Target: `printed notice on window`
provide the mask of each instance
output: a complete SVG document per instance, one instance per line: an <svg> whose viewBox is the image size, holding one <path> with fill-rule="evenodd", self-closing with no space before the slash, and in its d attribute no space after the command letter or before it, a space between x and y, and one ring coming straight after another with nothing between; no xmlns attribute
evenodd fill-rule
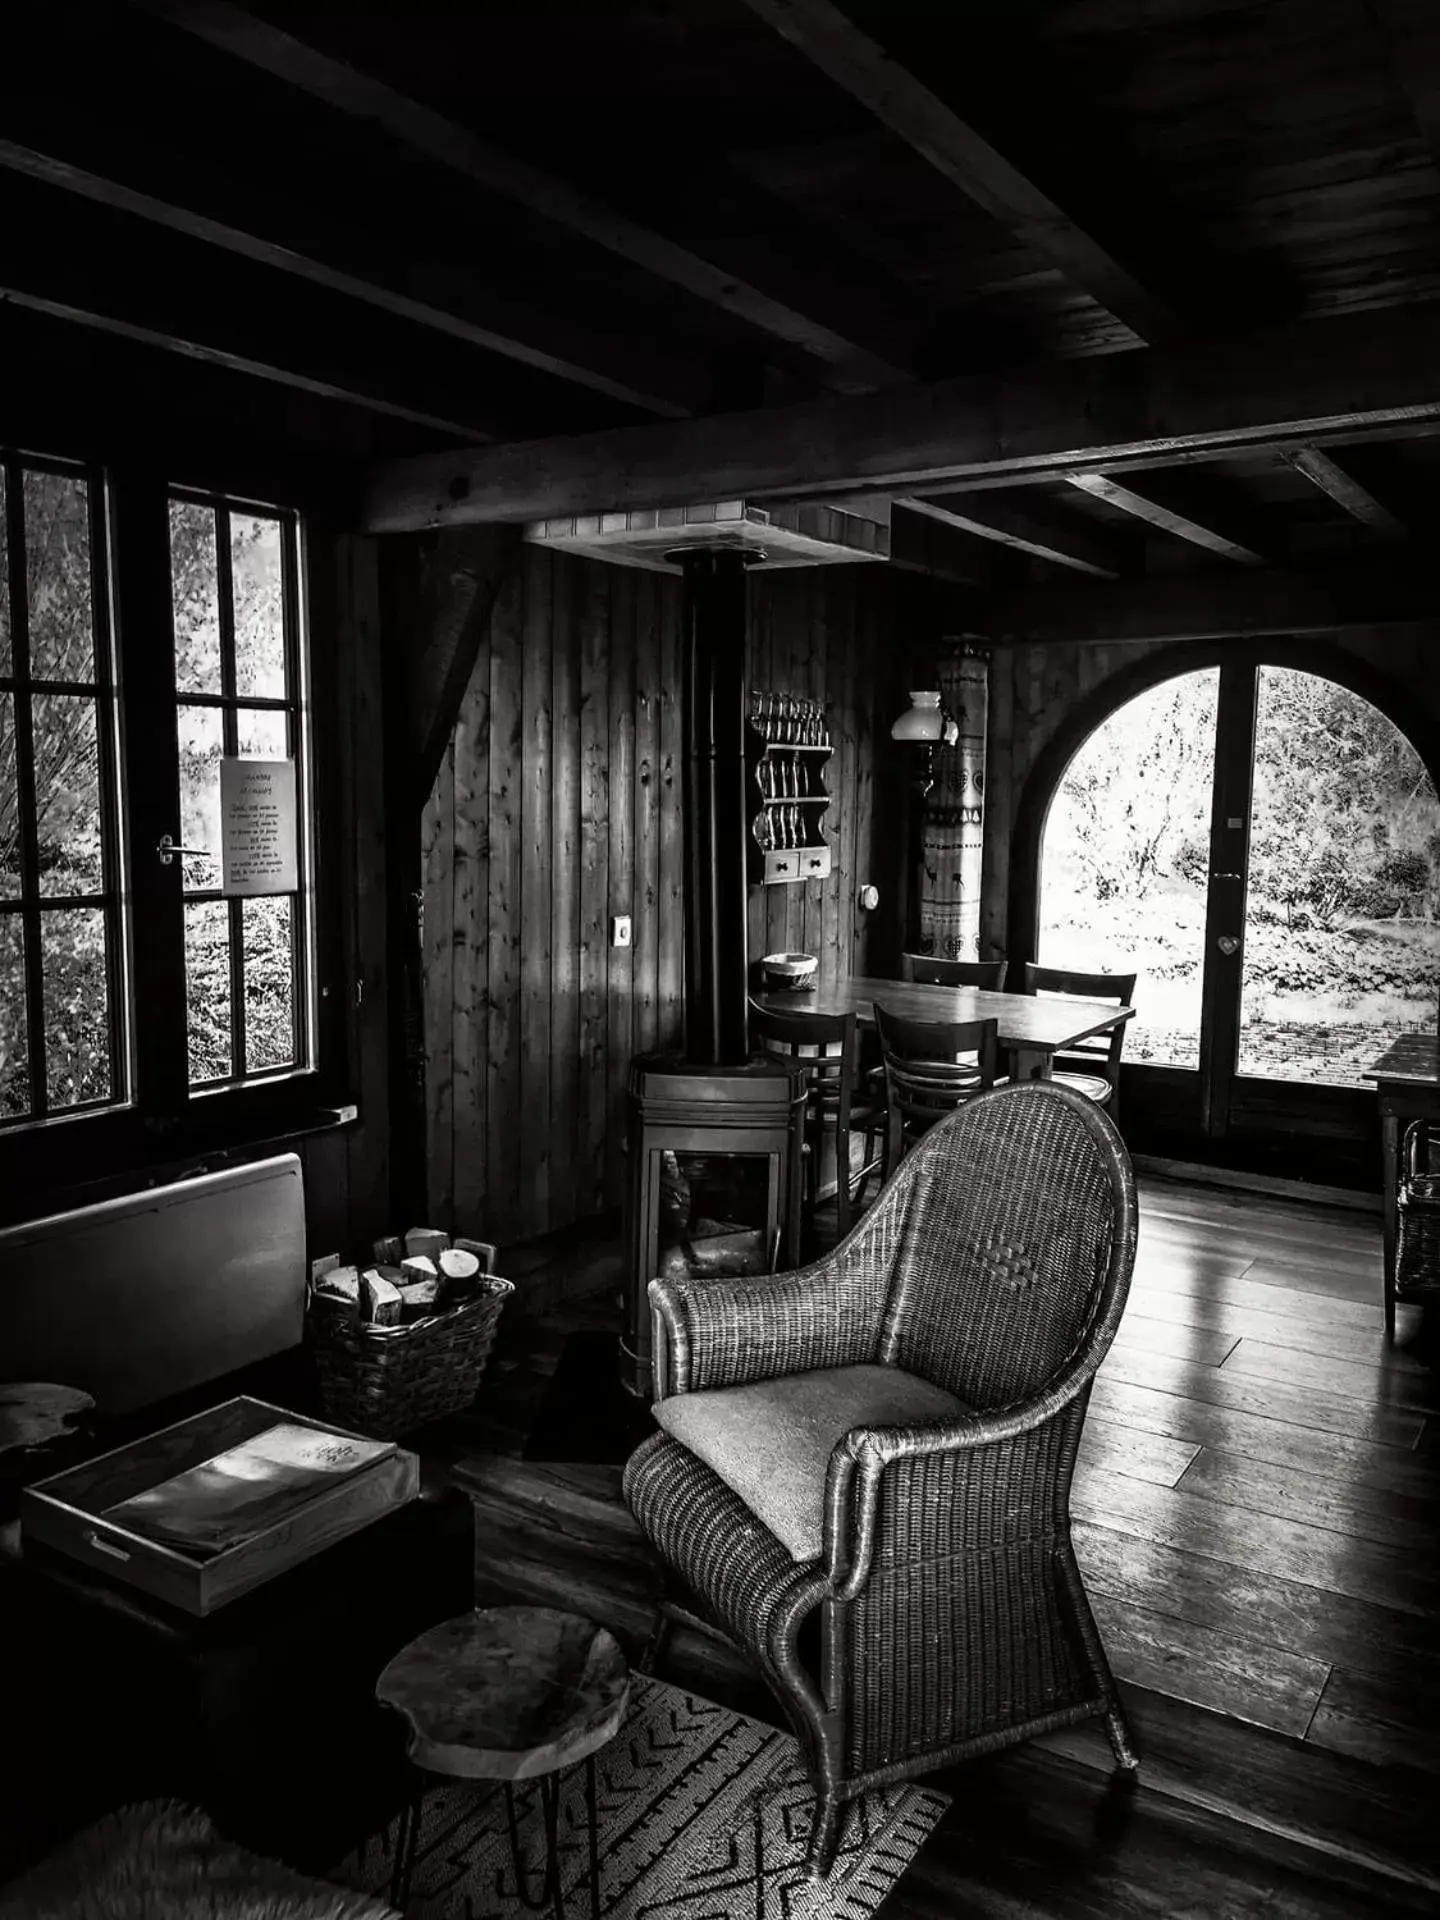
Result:
<svg viewBox="0 0 1440 1920"><path fill-rule="evenodd" d="M298 877L295 761L287 759L223 758L220 764L222 872L222 892L228 896L266 895L297 891Z"/></svg>

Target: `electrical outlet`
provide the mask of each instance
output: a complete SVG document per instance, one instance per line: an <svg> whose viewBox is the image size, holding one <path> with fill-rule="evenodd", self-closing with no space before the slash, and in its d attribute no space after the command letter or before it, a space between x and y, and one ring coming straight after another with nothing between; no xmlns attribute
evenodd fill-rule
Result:
<svg viewBox="0 0 1440 1920"><path fill-rule="evenodd" d="M628 948L632 946L632 917L627 914L611 916L610 927L610 943L613 948Z"/></svg>

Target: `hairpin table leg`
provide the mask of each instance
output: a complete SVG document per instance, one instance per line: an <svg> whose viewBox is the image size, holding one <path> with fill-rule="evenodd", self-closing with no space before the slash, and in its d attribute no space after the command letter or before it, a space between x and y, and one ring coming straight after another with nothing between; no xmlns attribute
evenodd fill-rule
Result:
<svg viewBox="0 0 1440 1920"><path fill-rule="evenodd" d="M390 1893L390 1905L402 1911L409 1900L418 1845L425 1785L423 1779L417 1782L413 1792L402 1808L398 1817Z"/></svg>
<svg viewBox="0 0 1440 1920"><path fill-rule="evenodd" d="M591 1916L591 1920L600 1920L599 1838L595 1760L593 1754L587 1756L585 1762Z"/></svg>
<svg viewBox="0 0 1440 1920"><path fill-rule="evenodd" d="M526 1866L520 1847L514 1785L508 1781L505 1786L507 1817L517 1896L527 1908L539 1912L552 1905L558 1920L564 1920L565 1911L561 1885L558 1838L558 1778L554 1775L543 1775L539 1780L544 1838L543 1875L538 1895L531 1895Z"/></svg>

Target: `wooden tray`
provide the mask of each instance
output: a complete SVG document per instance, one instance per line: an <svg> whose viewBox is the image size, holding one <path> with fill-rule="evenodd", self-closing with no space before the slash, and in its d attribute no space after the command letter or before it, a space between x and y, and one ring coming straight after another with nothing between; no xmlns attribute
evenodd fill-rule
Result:
<svg viewBox="0 0 1440 1920"><path fill-rule="evenodd" d="M398 1448L308 1500L301 1508L242 1543L204 1559L151 1539L105 1516L105 1510L284 1421L329 1434L343 1430L243 1395L24 1489L21 1498L22 1533L194 1615L206 1615L418 1496L419 1458Z"/></svg>

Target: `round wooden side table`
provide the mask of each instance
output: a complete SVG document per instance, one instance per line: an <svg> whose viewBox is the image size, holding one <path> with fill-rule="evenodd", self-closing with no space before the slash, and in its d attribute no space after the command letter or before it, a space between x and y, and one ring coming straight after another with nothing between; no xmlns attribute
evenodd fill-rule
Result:
<svg viewBox="0 0 1440 1920"><path fill-rule="evenodd" d="M583 1762L585 1773L589 1890L593 1920L601 1913L594 1757L616 1734L629 1703L630 1675L624 1655L612 1635L583 1617L556 1609L517 1606L480 1609L434 1626L392 1658L377 1682L376 1696L408 1722L408 1756L419 1771L417 1789L400 1815L390 1895L391 1905L404 1908L413 1876L427 1776L502 1783L518 1897L535 1911L550 1906L564 1920L558 1817L561 1772ZM515 1785L538 1779L544 1840L544 1869L539 1892L532 1895L520 1841Z"/></svg>

